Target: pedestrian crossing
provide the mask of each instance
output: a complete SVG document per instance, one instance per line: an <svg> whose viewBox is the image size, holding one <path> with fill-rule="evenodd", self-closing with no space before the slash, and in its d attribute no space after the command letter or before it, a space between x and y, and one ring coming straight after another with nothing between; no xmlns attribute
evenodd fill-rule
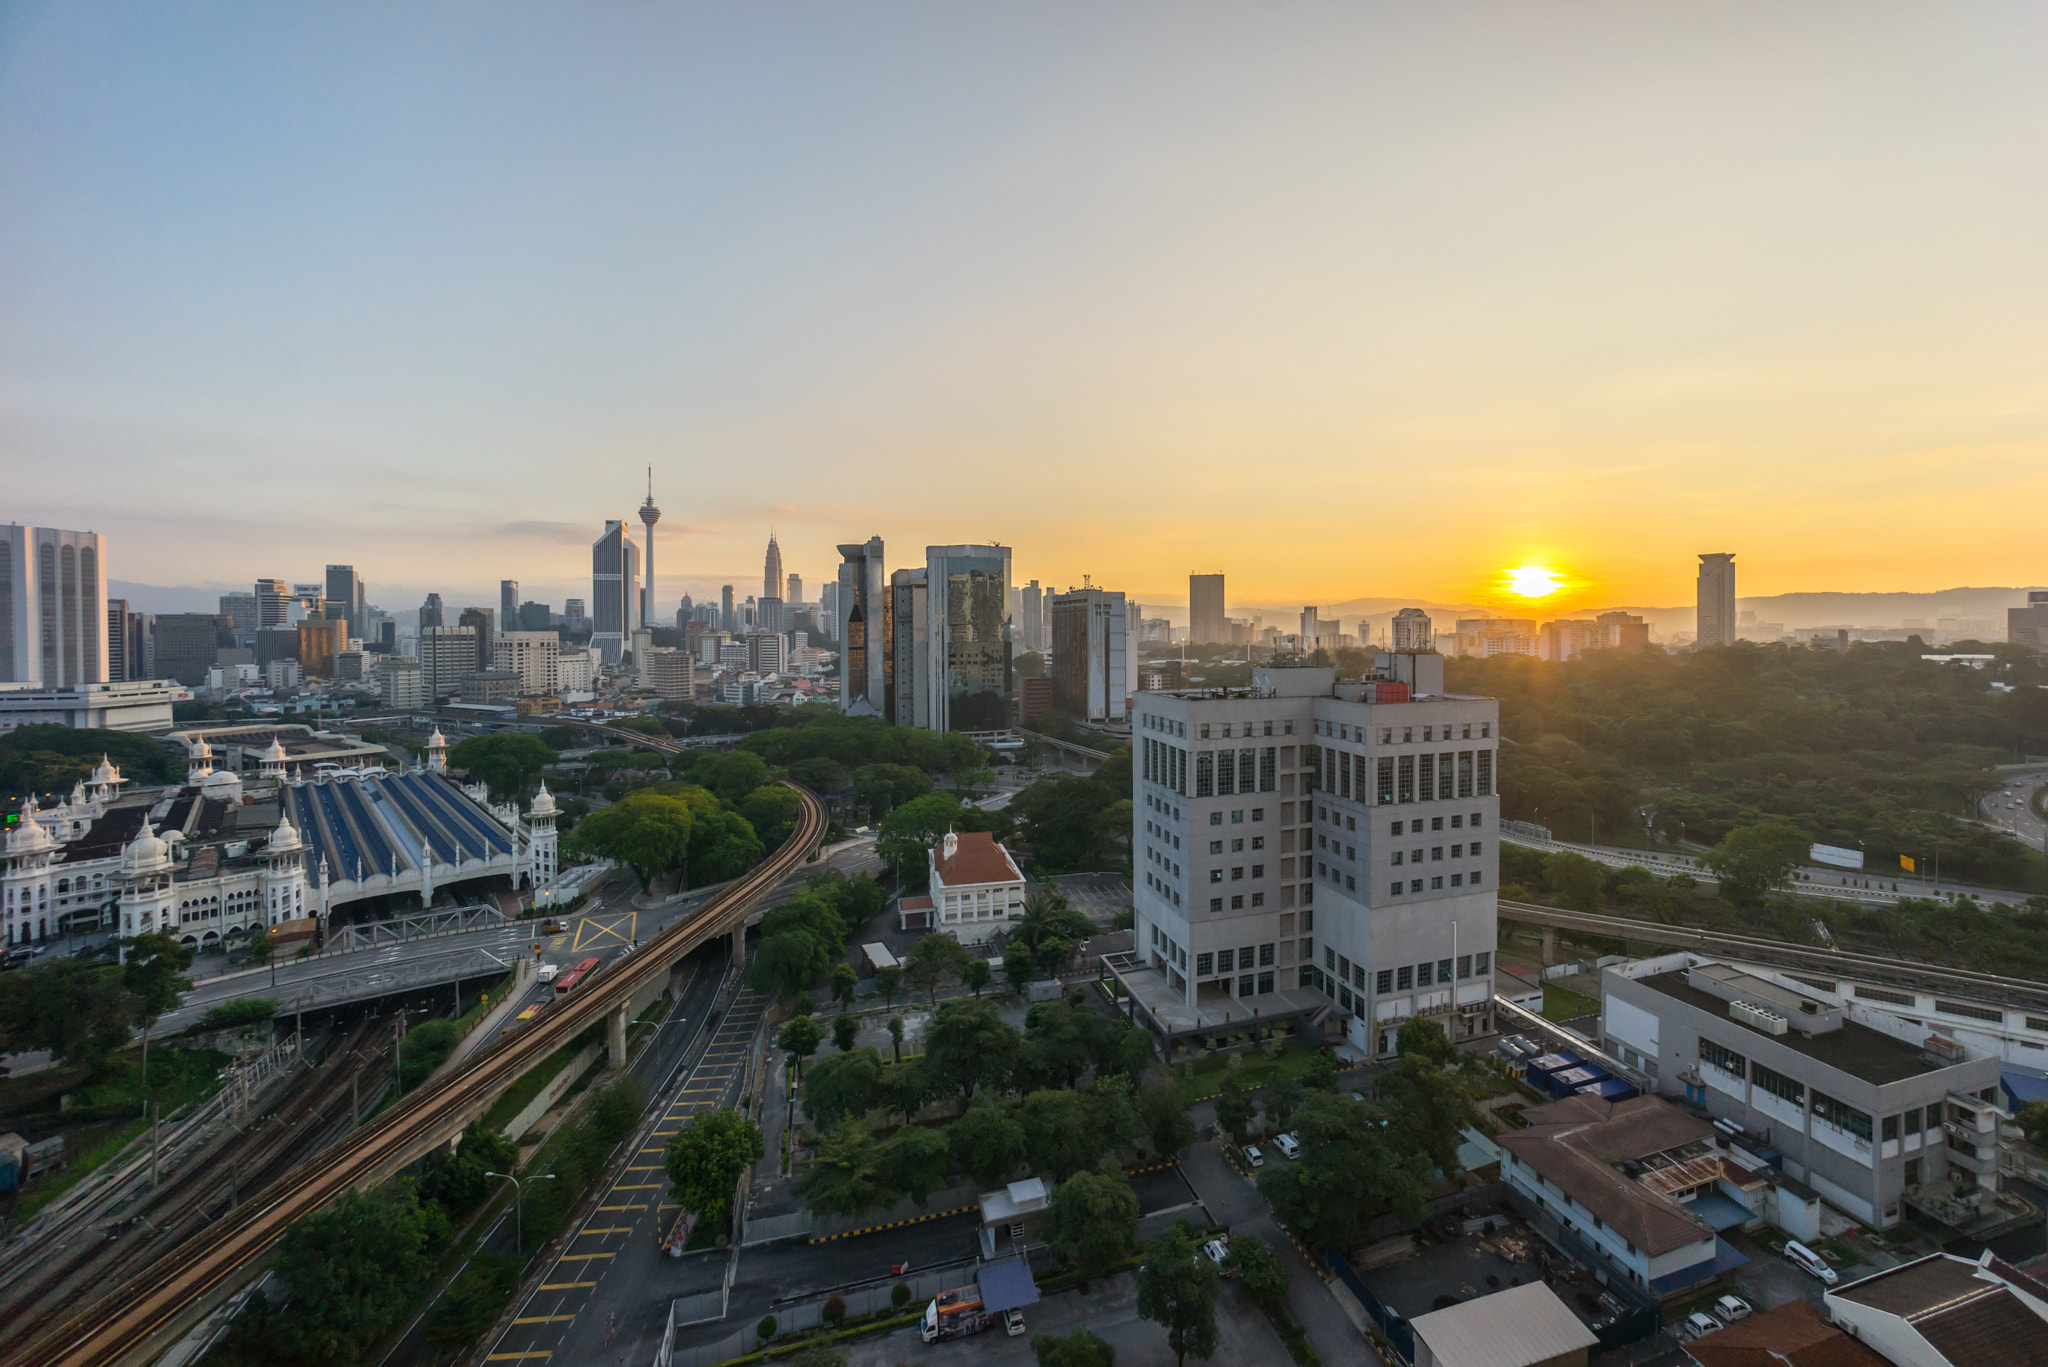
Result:
<svg viewBox="0 0 2048 1367"><path fill-rule="evenodd" d="M604 1274L622 1258L661 1257L658 1243L679 1212L666 1198L668 1185L660 1159L667 1138L698 1113L734 1104L748 1055L770 1003L765 995L744 988L722 1015L702 1055L664 1102L650 1140L617 1175L585 1227L572 1236L535 1292L485 1359L489 1362L541 1361L558 1352L576 1320L601 1299ZM606 1347L617 1311L607 1311Z"/></svg>

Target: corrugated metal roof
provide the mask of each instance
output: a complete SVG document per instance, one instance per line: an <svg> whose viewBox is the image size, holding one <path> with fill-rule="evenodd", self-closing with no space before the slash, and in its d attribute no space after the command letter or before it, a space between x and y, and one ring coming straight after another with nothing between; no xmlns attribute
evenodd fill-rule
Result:
<svg viewBox="0 0 2048 1367"><path fill-rule="evenodd" d="M1410 1324L1417 1339L1426 1343L1441 1367L1524 1367L1598 1344L1597 1336L1543 1283L1533 1282L1417 1317Z"/></svg>

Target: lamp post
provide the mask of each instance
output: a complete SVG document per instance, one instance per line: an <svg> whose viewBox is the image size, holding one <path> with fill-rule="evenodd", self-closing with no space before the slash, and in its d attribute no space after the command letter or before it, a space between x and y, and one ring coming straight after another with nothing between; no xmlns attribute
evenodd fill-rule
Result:
<svg viewBox="0 0 2048 1367"><path fill-rule="evenodd" d="M523 1187L520 1179L510 1174L487 1171L484 1176L500 1178L512 1182L515 1188L515 1237L520 1257L524 1258L523 1235ZM555 1180L555 1173L531 1175L526 1180Z"/></svg>

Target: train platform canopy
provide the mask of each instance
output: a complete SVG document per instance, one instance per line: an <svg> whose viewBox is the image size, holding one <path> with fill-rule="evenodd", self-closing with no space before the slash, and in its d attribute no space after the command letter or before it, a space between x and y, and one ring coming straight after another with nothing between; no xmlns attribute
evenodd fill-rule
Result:
<svg viewBox="0 0 2048 1367"><path fill-rule="evenodd" d="M983 1266L976 1274L984 1309L992 1314L1037 1303L1041 1299L1026 1258L1019 1257Z"/></svg>

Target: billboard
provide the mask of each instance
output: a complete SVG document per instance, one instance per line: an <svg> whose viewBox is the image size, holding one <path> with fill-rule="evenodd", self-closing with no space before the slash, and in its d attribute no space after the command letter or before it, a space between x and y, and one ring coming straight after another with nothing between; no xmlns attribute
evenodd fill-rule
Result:
<svg viewBox="0 0 2048 1367"><path fill-rule="evenodd" d="M1864 856L1862 851L1815 843L1810 847L1809 858L1814 863L1849 870L1861 870L1864 866Z"/></svg>

